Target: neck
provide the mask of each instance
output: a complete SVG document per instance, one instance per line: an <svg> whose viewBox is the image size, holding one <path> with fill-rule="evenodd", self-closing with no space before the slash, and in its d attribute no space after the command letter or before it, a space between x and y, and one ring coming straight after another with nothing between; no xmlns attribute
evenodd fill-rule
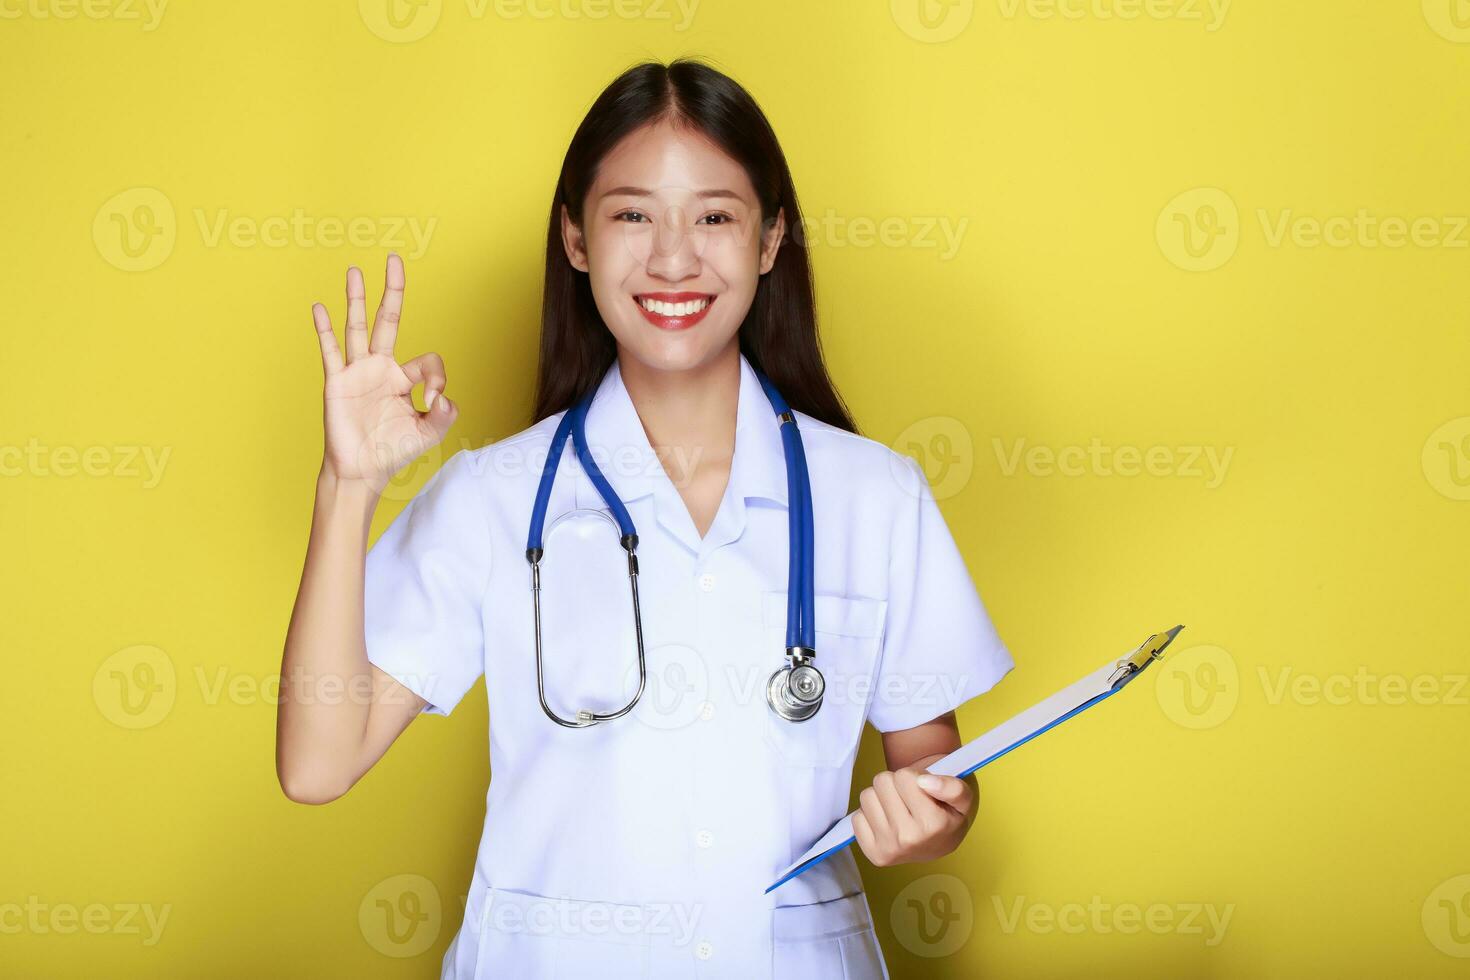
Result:
<svg viewBox="0 0 1470 980"><path fill-rule="evenodd" d="M685 485L698 465L728 463L733 454L741 374L738 342L733 342L723 351L706 363L687 370L665 371L644 365L620 346L617 367L648 438L675 485Z"/></svg>

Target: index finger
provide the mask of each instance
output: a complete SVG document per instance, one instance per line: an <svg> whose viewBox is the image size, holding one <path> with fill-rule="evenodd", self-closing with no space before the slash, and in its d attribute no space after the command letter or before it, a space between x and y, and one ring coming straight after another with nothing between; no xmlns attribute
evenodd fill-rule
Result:
<svg viewBox="0 0 1470 980"><path fill-rule="evenodd" d="M312 315L319 341L325 374L329 377L343 369L343 359L334 335L328 312L321 303L313 303Z"/></svg>
<svg viewBox="0 0 1470 980"><path fill-rule="evenodd" d="M390 253L387 262L383 295L375 317L370 344L370 352L392 355L396 340L396 335L401 314L405 284L405 275L402 260L396 253Z"/></svg>

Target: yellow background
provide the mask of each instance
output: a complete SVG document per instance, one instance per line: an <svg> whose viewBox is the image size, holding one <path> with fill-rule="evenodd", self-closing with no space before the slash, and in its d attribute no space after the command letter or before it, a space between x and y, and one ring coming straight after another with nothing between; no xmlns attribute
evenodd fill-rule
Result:
<svg viewBox="0 0 1470 980"><path fill-rule="evenodd" d="M272 684L303 554L320 445L320 369L308 309L322 298L340 323L343 268L360 263L376 296L387 245L406 255L410 287L401 350L442 352L462 414L449 446L479 445L524 427L531 394L546 208L568 137L598 90L633 60L705 54L752 89L782 138L812 230L823 335L835 376L866 434L923 455L944 510L1018 670L960 714L971 736L1170 624L1188 624L1169 659L1122 696L982 773L982 812L961 851L940 863L864 871L894 976L1462 976L1470 964L1465 588L1470 342L1467 308L1470 13L1464 2L1237 2L1220 13L1197 0L953 3L702 0L687 23L673 0L561 0L553 7L436 0L387 20L381 3L169 3L157 23L136 3L6 0L0 7L0 252L6 325L0 334L5 626L0 821L0 972L8 976L434 976L462 911L488 778L483 697L413 728L349 796L323 809L289 804L274 783ZM353 245L318 227L269 244L250 236L292 213L366 223ZM1066 448L1094 446L1155 454L1154 472L1128 476ZM1362 214L1419 225L1416 237L1338 223L1335 245L1313 239L1312 225ZM390 938L378 899L401 911L404 890L443 911ZM374 526L379 531L445 454L396 483ZM426 250L391 238L395 217L434 223ZM879 742L868 730L855 782L882 766ZM1231 456L1216 480L1191 447ZM1230 916L1222 937L1192 905ZM143 908L169 917L151 942ZM951 255L937 229L963 229ZM1035 446L1077 463L1057 470Z"/></svg>

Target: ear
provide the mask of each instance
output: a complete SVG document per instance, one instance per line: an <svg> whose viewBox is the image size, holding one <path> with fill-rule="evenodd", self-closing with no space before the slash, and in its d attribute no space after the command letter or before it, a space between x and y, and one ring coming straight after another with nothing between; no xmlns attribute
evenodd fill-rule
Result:
<svg viewBox="0 0 1470 980"><path fill-rule="evenodd" d="M762 234L761 251L759 263L759 272L763 275L768 272L773 266L776 256L785 236L785 227L784 208L778 210L777 216L765 229Z"/></svg>
<svg viewBox="0 0 1470 980"><path fill-rule="evenodd" d="M572 222L567 208L564 203L561 207L561 229L564 248L571 265L578 270L584 272L588 272L588 265L585 238L580 228Z"/></svg>

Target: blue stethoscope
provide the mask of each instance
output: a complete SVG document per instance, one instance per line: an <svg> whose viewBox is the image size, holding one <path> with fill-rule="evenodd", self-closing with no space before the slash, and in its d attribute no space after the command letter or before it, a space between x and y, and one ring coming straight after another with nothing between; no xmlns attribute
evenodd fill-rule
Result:
<svg viewBox="0 0 1470 980"><path fill-rule="evenodd" d="M630 515L594 461L586 440L585 421L596 388L566 411L553 436L532 511L525 555L531 567L538 693L543 710L554 722L569 728L583 728L623 716L635 706L644 691L647 678L638 589L637 532ZM577 710L574 721L560 717L547 702L543 677L540 564L543 554L543 530L547 507L559 462L569 434L580 463L611 512L627 556L639 669L639 686L631 701L619 710L608 712ZM821 706L825 688L824 678L813 662L815 652L813 519L809 475L796 417L769 379L757 370L756 375L775 412L781 430L788 486L789 554L786 653L789 662L771 674L766 690L769 707L780 717L797 723L813 717Z"/></svg>

